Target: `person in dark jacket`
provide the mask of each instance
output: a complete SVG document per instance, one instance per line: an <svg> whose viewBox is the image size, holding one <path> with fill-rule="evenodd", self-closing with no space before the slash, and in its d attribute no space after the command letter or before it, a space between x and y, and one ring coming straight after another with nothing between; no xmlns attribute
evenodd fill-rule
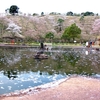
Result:
<svg viewBox="0 0 100 100"><path fill-rule="evenodd" d="M41 41L40 46L41 47L39 48L44 49L44 45Z"/></svg>

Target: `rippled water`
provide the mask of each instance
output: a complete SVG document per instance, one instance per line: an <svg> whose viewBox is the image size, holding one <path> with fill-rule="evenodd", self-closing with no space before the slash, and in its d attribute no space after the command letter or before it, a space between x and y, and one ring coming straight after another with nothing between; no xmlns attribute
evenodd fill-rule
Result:
<svg viewBox="0 0 100 100"><path fill-rule="evenodd" d="M100 51L95 51L97 50L83 48L79 49L74 49L68 48L64 49L64 48L53 49L49 51L44 51L44 53L48 55L48 59L38 60L40 59L34 59L34 55L36 54L37 50L37 49L28 48L20 49L6 49L2 48L1 50L0 48L0 94L9 93L14 91L28 88L36 86L50 82L61 79L62 78L69 77L69 76L74 74L81 75L89 76L93 77L98 78L100 79Z"/></svg>

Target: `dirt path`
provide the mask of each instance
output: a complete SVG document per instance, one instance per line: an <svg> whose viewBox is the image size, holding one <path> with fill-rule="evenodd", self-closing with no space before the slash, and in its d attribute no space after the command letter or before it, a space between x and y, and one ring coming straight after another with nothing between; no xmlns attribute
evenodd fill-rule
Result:
<svg viewBox="0 0 100 100"><path fill-rule="evenodd" d="M36 92L32 92L31 94L31 90L29 94L22 95L18 96L2 97L0 97L0 100L100 100L100 80L96 79L81 77L73 77L75 78L71 78L65 81L54 87L44 89L38 88L38 91Z"/></svg>

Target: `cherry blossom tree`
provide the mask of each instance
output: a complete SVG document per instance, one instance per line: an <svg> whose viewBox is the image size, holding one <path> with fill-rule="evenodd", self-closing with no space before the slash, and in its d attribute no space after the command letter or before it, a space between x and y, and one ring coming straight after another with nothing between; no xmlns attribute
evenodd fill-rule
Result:
<svg viewBox="0 0 100 100"><path fill-rule="evenodd" d="M0 17L0 36L4 35L2 34L5 33L5 29L7 28L7 24L4 18L2 17Z"/></svg>
<svg viewBox="0 0 100 100"><path fill-rule="evenodd" d="M92 32L90 32L96 36L96 37L95 41L99 41L99 46L100 44L100 36L98 39L98 37L100 33L100 19L96 19L93 24L92 28Z"/></svg>
<svg viewBox="0 0 100 100"><path fill-rule="evenodd" d="M100 19L96 19L93 24L92 29L93 29L92 32L93 33L97 35L99 35L100 33Z"/></svg>
<svg viewBox="0 0 100 100"><path fill-rule="evenodd" d="M17 34L21 33L21 27L12 22L11 21L8 25L7 29L5 29L9 32L11 32L13 37Z"/></svg>

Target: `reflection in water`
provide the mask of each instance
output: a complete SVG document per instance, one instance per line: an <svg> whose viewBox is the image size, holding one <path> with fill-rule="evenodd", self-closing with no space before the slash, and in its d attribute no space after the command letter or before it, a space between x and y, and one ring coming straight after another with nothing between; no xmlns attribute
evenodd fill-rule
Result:
<svg viewBox="0 0 100 100"><path fill-rule="evenodd" d="M70 64L74 67L77 62L80 58L80 52L70 51L72 52L66 52L64 55L64 59Z"/></svg>
<svg viewBox="0 0 100 100"><path fill-rule="evenodd" d="M89 53L89 51L85 51L85 54L88 55Z"/></svg>
<svg viewBox="0 0 100 100"><path fill-rule="evenodd" d="M25 49L0 49L0 89L2 89L2 91L0 91L0 94L11 92L15 90L18 90L27 88L50 82L56 80L63 78L70 75L76 74L81 75L92 76L96 77L100 76L100 66L99 68L100 62L100 52L98 51L89 50L89 52L90 53L86 54L87 49L65 49L59 50L59 49L47 51L43 52L47 55L48 55L48 59L44 59L42 60L38 59L34 59L34 55L36 54L37 50L35 49L27 49L23 48Z"/></svg>
<svg viewBox="0 0 100 100"><path fill-rule="evenodd" d="M10 70L6 71L4 71L4 75L8 77L10 79L18 78L17 77L17 71L12 70L8 71Z"/></svg>

